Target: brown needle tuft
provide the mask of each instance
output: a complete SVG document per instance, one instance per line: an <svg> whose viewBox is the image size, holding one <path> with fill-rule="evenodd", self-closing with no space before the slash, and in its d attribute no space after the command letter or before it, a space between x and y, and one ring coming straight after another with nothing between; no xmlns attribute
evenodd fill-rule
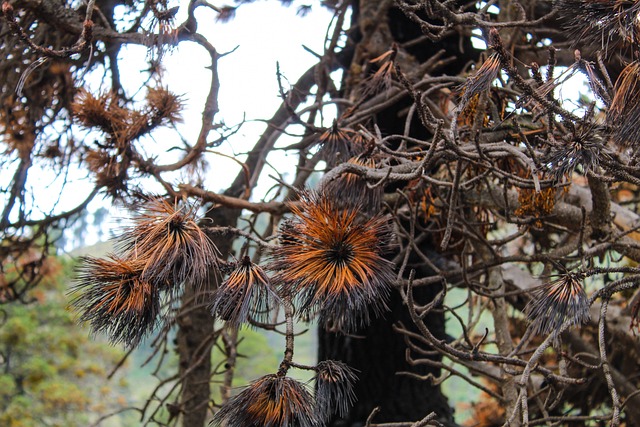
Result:
<svg viewBox="0 0 640 427"><path fill-rule="evenodd" d="M81 313L80 321L90 322L93 332L105 332L113 343L123 342L126 346L134 346L146 335L153 330L159 311L159 297L157 288L141 278L141 265L117 257L112 255L107 259L88 257L83 258L76 280L77 284L71 292L75 297L71 303L73 307Z"/></svg>
<svg viewBox="0 0 640 427"><path fill-rule="evenodd" d="M250 320L255 320L262 323L268 320L268 316L279 299L275 291L271 286L269 278L261 267L251 262L250 258L246 256L238 263L235 269L216 291L212 305L212 313L219 316L230 324L237 326Z"/></svg>
<svg viewBox="0 0 640 427"><path fill-rule="evenodd" d="M239 394L228 401L214 416L212 425L218 427L224 426L260 427L313 427L319 424L315 414L315 407L312 395L303 384L289 377L274 375L267 375L254 382Z"/></svg>
<svg viewBox="0 0 640 427"><path fill-rule="evenodd" d="M300 296L302 303L302 313L305 317L319 311L322 321L331 326L348 330L369 322L370 312L377 316L386 308L385 302L390 284L394 278L392 263L383 257L383 253L389 244L392 234L387 218L378 215L363 219L356 208L338 209L337 204L332 198L322 193L307 192L302 194L299 204L290 204L294 217L281 227L281 244L274 252L271 268L279 272L275 280L282 283L286 291Z"/></svg>
<svg viewBox="0 0 640 427"><path fill-rule="evenodd" d="M589 303L586 293L578 275L574 273L566 273L556 280L539 287L534 293L532 301L527 305L525 312L528 316L534 334L547 334L552 333L556 336L565 322L569 321L572 326L581 325L587 322L590 318L589 309Z"/></svg>
<svg viewBox="0 0 640 427"><path fill-rule="evenodd" d="M182 284L201 286L208 277L210 267L216 264L218 250L198 224L194 208L169 202L164 199L151 199L142 208L133 219L134 225L125 231L120 238L120 249L130 257L143 263L142 279L161 285L165 289L178 291Z"/></svg>

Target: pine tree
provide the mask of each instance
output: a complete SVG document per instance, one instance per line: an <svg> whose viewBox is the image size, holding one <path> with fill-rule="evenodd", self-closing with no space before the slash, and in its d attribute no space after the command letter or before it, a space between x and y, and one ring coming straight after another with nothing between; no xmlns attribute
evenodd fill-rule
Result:
<svg viewBox="0 0 640 427"><path fill-rule="evenodd" d="M251 150L234 158L242 170L222 191L206 187L202 172L228 156L217 148L238 130L218 120L218 64L222 54L197 30L205 24L198 12L210 9L224 22L251 2L222 6L194 0L179 7L165 1L87 2L21 0L3 3L0 130L4 164L12 173L3 183L1 303L20 304L37 285L56 236L100 195L130 214L131 224L115 232L114 252L105 258L86 257L78 269L70 303L90 329L131 350L149 338L161 365L166 351L178 353L178 371L138 409L143 423L190 426L352 426L391 423L430 425L528 425L534 423L640 425L636 369L640 353L634 335L638 328L638 187L640 172L637 153L638 5L634 1L584 0L479 2L384 0L284 4L310 19L319 7L332 12L335 17L319 61L295 82L276 72L282 102ZM189 141L177 132L186 100L164 85L162 65L167 52L193 42L210 58L210 78L198 136ZM281 363L240 390L232 389L243 327L276 330L285 337ZM95 187L78 206L62 211L34 199L35 171L50 168L65 178L70 170L85 170ZM137 45L149 51L148 80L144 88L127 88L119 76L128 59L122 47ZM318 325L319 361L301 364L298 350L300 324ZM293 176L269 177L270 155L281 150L297 162ZM578 75L584 83L583 96L573 101L566 96ZM464 399L477 402L467 420L453 403ZM154 138L167 128L176 130L167 150ZM271 182L274 188L260 201L254 193L258 182ZM108 76L98 90L83 79L87 74ZM466 386L462 397L449 387L454 377ZM222 351L226 361L212 363L212 349ZM296 143L285 143L281 136L298 131ZM304 383L295 374L306 373L314 379ZM62 195L71 188L63 178Z"/></svg>

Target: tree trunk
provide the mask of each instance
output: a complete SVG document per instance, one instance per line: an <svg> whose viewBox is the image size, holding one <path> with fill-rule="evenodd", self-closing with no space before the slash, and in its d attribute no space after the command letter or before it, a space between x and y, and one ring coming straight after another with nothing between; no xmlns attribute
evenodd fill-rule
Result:
<svg viewBox="0 0 640 427"><path fill-rule="evenodd" d="M179 355L179 372L183 380L181 397L182 423L183 427L196 427L205 426L209 415L209 407L211 392L210 382L211 372L211 352L215 339L213 327L214 320L207 302L209 293L215 289L220 278L217 271L212 271L211 276L204 289L200 290L187 286L183 298L181 312L186 313L178 316L177 351ZM217 226L235 226L241 210L220 207L210 211L206 216ZM226 259L232 250L233 238L216 239L216 245L221 254L221 259Z"/></svg>
<svg viewBox="0 0 640 427"><path fill-rule="evenodd" d="M389 303L390 311L383 317L372 322L367 328L348 336L320 330L319 345L319 360L330 359L343 361L358 371L359 380L354 388L358 399L345 419L335 418L329 425L335 427L354 427L364 425L374 408L379 407L380 411L374 418L374 423L418 421L433 411L444 425L453 425L453 411L438 385L432 385L428 378L440 376L440 370L425 364L410 364L405 337L393 330L394 325L400 324L412 331L413 323L399 293L394 290ZM371 66L371 60L389 50L394 42L398 44L418 39L422 36L421 29L388 1L382 0L361 0L353 5L354 9L352 27L360 29L352 37L355 47L351 66L344 78L347 99L350 91L363 77L353 73ZM437 70L440 74L457 75L471 61L476 60L481 52L473 48L468 38L461 39L457 35L444 37L436 43L426 39L412 45L398 61L404 72L411 78L420 79L420 75L410 74L442 49L444 53L446 66ZM406 102L400 102L377 114L374 121L383 134L405 134L406 111L411 101L407 98ZM446 339L444 314L432 311L424 321L439 339ZM440 290L439 286L417 289L413 292L422 305L430 302ZM415 119L409 131L409 136L426 140L432 135ZM417 277L429 273L422 262L413 259L406 271L415 269ZM435 242L424 242L423 253L429 253L429 246ZM424 358L424 355L409 354L413 359ZM434 354L431 359L436 362L441 358Z"/></svg>
<svg viewBox="0 0 640 427"><path fill-rule="evenodd" d="M182 423L183 427L192 426L204 426L206 421L210 397L211 351L212 345L213 319L206 306L192 309L193 303L198 297L192 288L187 288L183 296L183 309L188 310L188 314L179 316L178 323L177 343L179 356L179 368L180 376L184 378L182 383L181 408L183 415Z"/></svg>
<svg viewBox="0 0 640 427"><path fill-rule="evenodd" d="M439 369L434 369L424 365L412 366L407 362L406 354L407 346L402 336L393 330L393 325L400 322L406 327L411 329L412 322L398 293L394 292L389 303L390 310L385 316L374 321L367 328L350 335L337 334L320 330L319 349L320 360L328 359L341 360L357 371L358 379L355 388L357 400L345 419L336 418L328 425L334 427L352 427L363 426L374 408L379 407L380 411L374 418L375 423L418 421L433 411L440 421L446 425L453 425L452 416L453 412L439 387L433 385L424 376L431 374L436 377L440 374ZM444 319L442 315L429 315L425 321L436 335L444 339ZM426 288L417 293L416 297L424 301L434 298L433 292ZM412 373L412 377L401 373Z"/></svg>

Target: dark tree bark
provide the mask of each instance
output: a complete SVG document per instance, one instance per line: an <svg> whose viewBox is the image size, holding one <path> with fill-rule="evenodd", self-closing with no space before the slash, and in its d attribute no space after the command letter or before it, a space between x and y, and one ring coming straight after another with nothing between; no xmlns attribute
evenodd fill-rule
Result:
<svg viewBox="0 0 640 427"><path fill-rule="evenodd" d="M201 426L205 424L211 391L209 378L211 373L211 347L214 342L211 338L212 326L211 313L205 308L191 309L188 314L180 316L177 322L179 327L177 335L177 342L179 358L179 373L184 378L181 399L181 409L184 413L183 418L183 425ZM184 301L194 300L195 292L186 290L183 296ZM184 307L188 309L193 305L189 304Z"/></svg>
<svg viewBox="0 0 640 427"><path fill-rule="evenodd" d="M186 286L183 298L182 311L187 314L178 315L177 351L179 355L179 373L182 378L181 408L183 415L182 426L205 426L208 419L211 390L211 383L210 378L212 373L211 358L211 351L216 339L213 328L214 320L207 302L207 297L216 287L220 279L218 271L212 271L210 279L204 290L196 289ZM220 207L209 212L207 218L220 227L235 226L241 210ZM216 239L216 245L221 254L222 259L226 259L232 251L233 238Z"/></svg>
<svg viewBox="0 0 640 427"><path fill-rule="evenodd" d="M336 418L329 425L336 427L353 427L362 426L375 408L379 408L380 412L374 418L374 422L403 422L420 420L432 411L438 415L438 419L446 425L452 425L452 409L438 386L433 386L425 376L429 374L438 376L440 371L424 366L411 366L406 359L407 344L401 335L394 331L393 326L399 322L407 326L412 323L399 294L394 292L389 303L390 311L384 316L371 323L369 327L349 336L321 330L319 344L320 359L342 360L357 371L358 380L355 386L357 400L346 418ZM430 315L426 320L436 334L444 337L444 320L442 315ZM426 291L422 296L427 300L433 297L433 292ZM423 379L416 378L423 375Z"/></svg>
<svg viewBox="0 0 640 427"><path fill-rule="evenodd" d="M405 339L394 330L394 325L401 325L413 331L413 323L399 293L394 290L389 302L389 312L374 321L366 328L352 335L345 335L320 330L319 360L330 359L341 360L358 371L359 380L355 387L357 401L345 419L335 418L330 425L337 427L347 426L354 427L364 425L374 408L379 408L379 412L373 422L385 422L418 421L433 411L444 425L454 425L453 412L439 386L431 384L430 376L438 377L441 371L426 365L410 365ZM374 58L391 49L393 42L400 45L411 41L414 45L406 50L409 54L398 61L408 76L439 52L444 51L445 67L438 70L441 74L456 75L467 65L478 58L480 52L473 48L468 38L461 39L457 34L446 36L437 42L425 40L419 27L389 2L377 0L362 0L353 4L354 10L352 28L359 28L351 39L355 46L350 71L360 70ZM397 103L375 115L375 123L384 135L405 134L406 112L411 102L408 97L404 102ZM446 339L444 314L431 312L424 321L438 339ZM430 302L440 290L438 286L419 289L414 296L423 304ZM409 137L427 139L433 135L415 119L409 130ZM414 269L417 277L431 274L423 263L413 260L406 272ZM356 75L347 73L344 79L347 93L350 83L358 79ZM433 253L432 242L425 242L421 250L425 253ZM385 191L395 191L393 187Z"/></svg>

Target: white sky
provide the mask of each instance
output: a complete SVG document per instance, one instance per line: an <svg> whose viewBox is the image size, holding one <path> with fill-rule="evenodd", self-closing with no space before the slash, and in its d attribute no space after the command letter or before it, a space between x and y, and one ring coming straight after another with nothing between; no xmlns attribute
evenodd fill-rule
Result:
<svg viewBox="0 0 640 427"><path fill-rule="evenodd" d="M298 2L284 8L278 1L259 1L239 7L234 18L226 23L216 22L217 12L201 6L197 11L198 29L220 53L232 52L218 60L218 70L220 83L219 102L220 111L214 120L231 126L247 120L239 132L215 150L229 155L249 151L267 125L255 119L269 119L281 103L276 76L276 63L280 63L280 70L289 81L283 81L286 91L288 82L293 84L301 74L317 62L317 58L303 49L303 45L318 53L323 54L325 36L332 17L331 13L314 2L314 10L305 17L296 16ZM210 57L204 49L195 43L181 43L173 50L166 52L163 61L166 70L161 81L169 90L185 98L184 121L177 127L184 138L193 145L200 129L202 108L210 86L211 73L207 68L210 64ZM147 75L139 73L148 68L148 52L143 46L123 47L120 56L120 68L123 85L129 96L144 83ZM208 154L209 167L205 177L208 190L217 191L225 189L239 171L238 164L227 158ZM141 145L148 147L147 154L158 154L155 150L161 146L163 151L173 146L183 146L174 130L162 129L153 133L150 140ZM68 186L60 202L60 206L73 206L83 200L91 189L91 178L80 179ZM104 199L99 195L89 207L91 212L106 205L114 217L122 217L127 214L112 208L110 199ZM273 156L279 169L295 165L296 158L285 159L285 153L279 152ZM56 193L56 183L49 188L41 184L54 180L54 172L44 173L38 184L50 194ZM105 83L100 76L86 76L93 88L105 90ZM89 233L83 244L94 244L98 237L95 228L89 226ZM182 22L186 13L187 0L181 0L176 22ZM175 161L171 157L180 151L167 151L159 158L168 162ZM257 189L258 193L266 191L274 182L270 182ZM138 97L143 98L145 91L141 90ZM220 7L226 3L215 3ZM212 132L210 140L216 138Z"/></svg>
<svg viewBox="0 0 640 427"><path fill-rule="evenodd" d="M234 51L218 61L220 84L219 100L220 112L217 119L231 125L241 122L244 116L248 120L237 135L217 150L230 154L246 152L253 146L266 126L263 122L251 121L257 119L269 119L281 103L276 76L276 62L280 64L281 71L292 85L301 74L317 62L317 58L303 49L303 45L318 53L323 54L325 34L333 16L329 11L315 3L312 13L305 17L296 16L298 2L284 8L278 1L259 1L238 7L235 18L226 23L215 23L216 13L210 9L200 8L199 21L199 31L222 53ZM209 86L208 56L196 45L186 44L165 61L170 89L178 93L186 93L193 108L185 111L185 116L195 116L196 125L181 127L197 135L202 105ZM226 188L228 182L220 182L221 176L234 178L239 170L237 163L222 157L209 157L211 164L210 171L215 171L214 180L210 181L209 189L216 191ZM281 158L278 162L282 167L295 164L295 159L283 159L284 153L278 153L273 156ZM286 91L288 81L282 81Z"/></svg>

